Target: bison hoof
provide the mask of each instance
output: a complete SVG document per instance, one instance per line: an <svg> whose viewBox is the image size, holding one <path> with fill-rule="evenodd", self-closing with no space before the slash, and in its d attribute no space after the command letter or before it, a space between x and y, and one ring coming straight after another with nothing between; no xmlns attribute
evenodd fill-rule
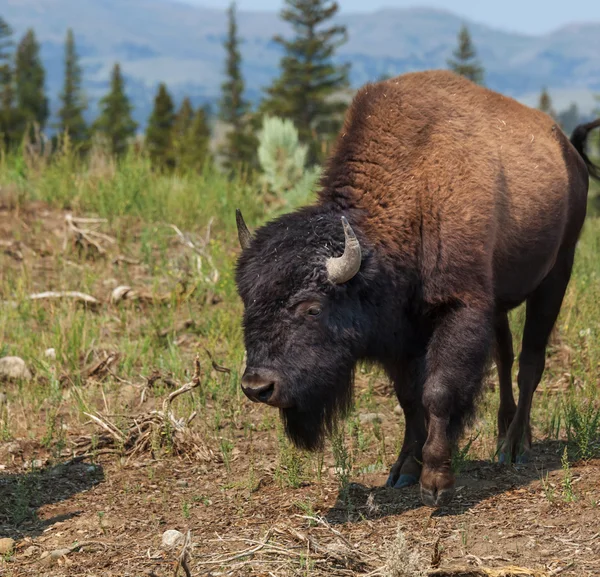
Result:
<svg viewBox="0 0 600 577"><path fill-rule="evenodd" d="M394 483L394 475L390 474L387 481L385 486L389 488L401 489L407 487L415 485L419 483L419 479L417 476L410 474L401 474Z"/></svg>
<svg viewBox="0 0 600 577"><path fill-rule="evenodd" d="M526 451L519 454L512 460L507 453L503 451L499 454L498 459L499 464L509 464L514 461L517 464L526 464L530 462L531 458L530 452Z"/></svg>
<svg viewBox="0 0 600 577"><path fill-rule="evenodd" d="M401 474L397 481L394 485L394 488L398 489L418 484L419 483L419 479L417 476L409 474Z"/></svg>
<svg viewBox="0 0 600 577"><path fill-rule="evenodd" d="M454 488L443 489L439 491L435 489L427 489L421 486L421 499L424 505L434 508L442 507L448 505L452 499L454 494Z"/></svg>

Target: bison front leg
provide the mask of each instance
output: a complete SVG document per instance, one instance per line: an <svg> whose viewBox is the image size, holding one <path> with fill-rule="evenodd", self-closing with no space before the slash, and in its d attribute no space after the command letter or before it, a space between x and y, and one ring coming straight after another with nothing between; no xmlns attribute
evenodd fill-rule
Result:
<svg viewBox="0 0 600 577"><path fill-rule="evenodd" d="M475 400L480 389L492 339L492 315L488 310L462 306L447 313L440 319L430 342L427 354L427 374L423 391L423 404L427 421L427 439L423 449L423 468L421 476L421 498L425 505L436 507L447 505L453 496L455 480L451 465L452 447L462 431L465 420L473 413Z"/></svg>
<svg viewBox="0 0 600 577"><path fill-rule="evenodd" d="M405 417L405 428L403 444L398 459L392 467L386 485L387 487L402 488L417 484L421 474L423 446L427 436L422 399L422 395L425 372L425 357L409 359L390 368L388 372L394 384L397 397Z"/></svg>

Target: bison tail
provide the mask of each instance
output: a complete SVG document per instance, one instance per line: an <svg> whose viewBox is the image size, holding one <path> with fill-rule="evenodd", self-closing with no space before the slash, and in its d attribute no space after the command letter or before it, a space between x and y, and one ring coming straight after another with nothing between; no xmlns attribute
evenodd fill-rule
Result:
<svg viewBox="0 0 600 577"><path fill-rule="evenodd" d="M595 120L595 121L577 126L574 130L571 137L571 142L584 161L588 169L589 175L600 181L600 166L595 165L590 159L586 153L585 149L586 147L586 142L589 132L596 128L600 127L600 119Z"/></svg>

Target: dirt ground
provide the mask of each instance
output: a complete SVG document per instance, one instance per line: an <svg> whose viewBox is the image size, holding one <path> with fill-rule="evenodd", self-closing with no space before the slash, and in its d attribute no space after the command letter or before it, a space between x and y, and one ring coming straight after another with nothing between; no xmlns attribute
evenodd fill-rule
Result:
<svg viewBox="0 0 600 577"><path fill-rule="evenodd" d="M495 567L514 566L545 571L547 575L563 574L589 577L600 574L600 460L571 468L572 481L577 497L575 502L549 501L540 479L547 473L547 483L560 488L564 473L561 469L558 443L536 443L536 461L523 467L506 467L489 462L469 462L457 481L457 495L450 507L434 511L421 505L417 488L398 490L382 488L386 474L366 474L353 478L344 501L339 498L338 482L330 471L318 482L292 489L280 488L272 473L277 457L275 448L261 445L258 433L254 441L256 479L252 488L235 482L250 466L248 445L239 439L240 449L228 474L221 463L195 463L182 458L142 459L127 463L113 457L68 462L41 469L39 473L23 473L24 462L45 457L35 442L12 441L2 445L1 462L6 464L0 476L0 497L2 504L10 503L20 483L35 482L39 488L35 519L12 528L0 512L0 532L18 540L15 556L5 559L4 575L173 575L177 554L161 549L161 535L167 528L191 533L192 542L190 566L193 575L280 575L305 574L313 551L316 570L333 575L364 574L384 566L398 526L404 532L410 550L418 552L426 568L439 550L441 568L462 565ZM59 559L42 558L43 552L67 548L79 543L83 547ZM316 525L306 519L301 503L311 502L313 514L324 519L326 524ZM235 556L262 543L269 534L271 546L251 557ZM22 450L16 458L15 442ZM306 539L315 540L307 549Z"/></svg>
<svg viewBox="0 0 600 577"><path fill-rule="evenodd" d="M330 445L325 452L321 475L314 472L292 488L281 482L281 449L276 435L263 427L269 408L242 402L243 422L221 422L233 431L235 447L227 464L216 446L207 440L206 457L154 455L148 451L133 457L100 451L84 458L58 457L41 443L44 432L41 414L28 413L28 434L0 441L0 536L16 539L15 551L0 560L0 576L153 576L194 575L387 575L412 577L437 570L437 575L512 575L593 577L600 575L600 459L561 466L564 442L536 440L533 461L527 465L505 466L486 460L467 460L459 476L452 506L434 511L421 505L417 487L400 490L383 488L401 426L384 382L375 384L373 401L387 446L384 466L354 470L342 492ZM166 550L161 544L162 533L171 528L190 535L189 543ZM81 436L90 433L90 423L69 424L65 441L67 454ZM0 211L0 238L10 239L14 230L12 209ZM208 420L217 408L210 401L199 409L198 421ZM365 463L379 460L374 446L359 458ZM3 383L2 388L12 398L19 394L18 384ZM45 220L61 226L62 214L46 214ZM44 242L31 240L37 255L43 254ZM508 568L505 573L483 572L484 568ZM148 401L150 408L162 402L158 395ZM97 387L100 398L100 385L92 379L87 386ZM357 394L367 385L359 380ZM60 243L60 234L51 243ZM117 394L127 393L125 386Z"/></svg>

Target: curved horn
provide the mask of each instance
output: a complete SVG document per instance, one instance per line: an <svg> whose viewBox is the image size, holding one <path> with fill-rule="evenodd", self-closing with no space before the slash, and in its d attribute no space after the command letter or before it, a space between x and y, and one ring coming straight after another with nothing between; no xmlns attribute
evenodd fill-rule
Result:
<svg viewBox="0 0 600 577"><path fill-rule="evenodd" d="M252 241L252 236L246 225L241 212L239 209L236 209L236 221L238 233L238 238L242 249L247 249L250 245Z"/></svg>
<svg viewBox="0 0 600 577"><path fill-rule="evenodd" d="M360 269L362 256L360 244L346 218L342 216L342 224L344 229L345 239L345 248L342 256L335 258L329 258L326 263L329 280L335 284L342 284L350 280L357 274Z"/></svg>

